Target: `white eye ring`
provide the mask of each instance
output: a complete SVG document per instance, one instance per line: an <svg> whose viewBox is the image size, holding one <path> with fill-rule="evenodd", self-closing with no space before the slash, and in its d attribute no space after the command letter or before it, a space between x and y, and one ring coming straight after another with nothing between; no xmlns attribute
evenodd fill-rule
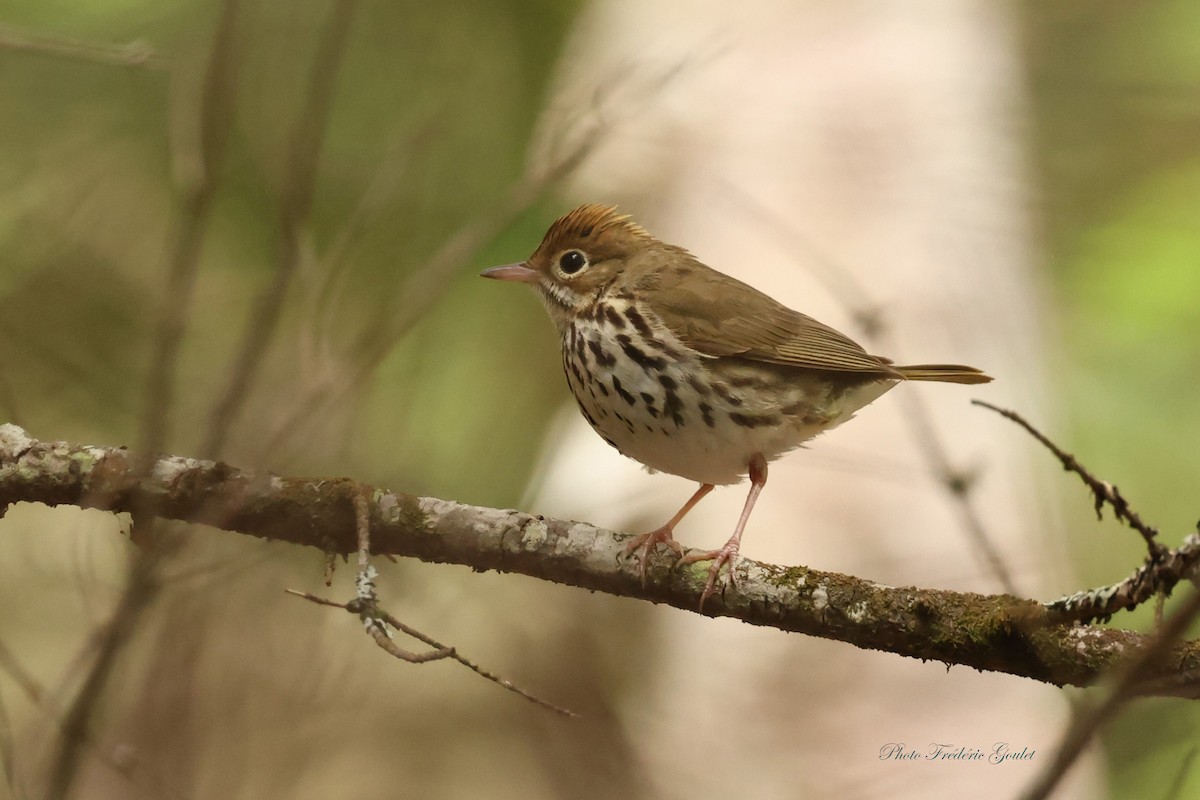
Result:
<svg viewBox="0 0 1200 800"><path fill-rule="evenodd" d="M558 271L564 276L569 277L577 274L585 269L590 265L587 256L580 250L573 249L565 252L559 257L557 264Z"/></svg>

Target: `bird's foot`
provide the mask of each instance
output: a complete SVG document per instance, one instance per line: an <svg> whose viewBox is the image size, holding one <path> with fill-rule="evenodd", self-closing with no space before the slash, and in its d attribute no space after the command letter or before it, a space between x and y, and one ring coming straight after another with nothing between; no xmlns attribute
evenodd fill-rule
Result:
<svg viewBox="0 0 1200 800"><path fill-rule="evenodd" d="M690 554L679 559L676 566L710 560L714 562L709 571L705 587L702 593L698 609L702 612L705 601L714 593L716 585L722 566L728 564L729 581L734 590L738 590L738 581L735 569L736 563L739 553L740 540L734 536L721 549Z"/></svg>
<svg viewBox="0 0 1200 800"><path fill-rule="evenodd" d="M638 536L624 548L622 555L627 558L637 552L640 562L640 571L642 587L646 585L649 556L658 544L664 544L682 558L685 549L673 537L673 526L665 525L656 529Z"/></svg>

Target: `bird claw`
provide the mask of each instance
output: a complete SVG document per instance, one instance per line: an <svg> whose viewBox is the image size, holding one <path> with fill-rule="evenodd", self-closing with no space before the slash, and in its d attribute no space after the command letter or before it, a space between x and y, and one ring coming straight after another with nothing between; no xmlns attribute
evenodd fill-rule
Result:
<svg viewBox="0 0 1200 800"><path fill-rule="evenodd" d="M710 560L715 561L710 568L705 586L700 599L699 608L701 612L707 599L714 594L717 580L720 574L722 566L728 564L729 583L735 591L740 591L735 567L739 552L739 542L732 538L720 549L687 555L679 559L676 566Z"/></svg>
<svg viewBox="0 0 1200 800"><path fill-rule="evenodd" d="M641 585L645 587L647 580L647 573L649 557L656 545L663 544L672 550L682 559L685 549L673 537L672 528L668 526L663 526L652 531L639 535L624 548L622 555L627 558L637 552L640 563Z"/></svg>

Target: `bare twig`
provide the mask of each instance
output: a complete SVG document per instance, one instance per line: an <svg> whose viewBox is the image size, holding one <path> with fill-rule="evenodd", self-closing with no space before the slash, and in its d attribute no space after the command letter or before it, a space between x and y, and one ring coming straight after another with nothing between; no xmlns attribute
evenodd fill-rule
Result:
<svg viewBox="0 0 1200 800"><path fill-rule="evenodd" d="M1169 549L1157 540L1157 530L1143 522L1114 485L1095 477L1073 456L1064 451L1019 414L979 400L972 400L973 404L989 409L1017 423L1055 455L1066 470L1077 474L1093 492L1097 517L1101 518L1104 504L1111 504L1118 519L1125 521L1141 534L1149 549L1146 562L1123 581L1109 586L1083 591L1048 602L1046 606L1064 619L1085 622L1108 619L1116 612L1132 609L1156 596L1164 599L1182 579L1195 581L1200 564L1200 532L1187 537L1178 549ZM1161 623L1161 607L1155 615Z"/></svg>
<svg viewBox="0 0 1200 800"><path fill-rule="evenodd" d="M115 66L156 70L165 70L170 64L145 40L135 40L125 44L114 44L91 42L19 31L11 26L0 25L0 49L65 59Z"/></svg>
<svg viewBox="0 0 1200 800"><path fill-rule="evenodd" d="M355 582L356 598L345 606L348 610L358 614L367 632L382 649L397 658L412 663L422 663L448 657L453 653L451 648L436 648L423 654L415 654L396 645L391 632L381 618L374 581L378 573L370 563L370 514L366 493L356 490L351 496L355 511L355 524L358 542L358 568Z"/></svg>
<svg viewBox="0 0 1200 800"><path fill-rule="evenodd" d="M460 655L455 648L443 644L400 621L386 612L377 609L377 618L388 625L429 646L431 650L422 655L408 654L413 657L398 656L404 660L416 663L447 658L455 661L484 678L536 704L562 715L570 717L579 717L577 713L550 703L522 689L507 679L489 671ZM341 608L357 615L361 613L355 602L340 603L297 590L285 589L287 593L306 599L317 604ZM386 648L390 654L396 655L391 649Z"/></svg>
<svg viewBox="0 0 1200 800"><path fill-rule="evenodd" d="M184 188L185 196L170 257L165 291L161 299L152 359L146 389L141 448L147 452L160 452L167 443L169 434L169 415L173 405L176 371L179 349L189 321L204 232L207 227L232 125L236 90L237 56L234 46L234 33L238 9L238 0L224 0L215 31L204 80L200 105L199 175Z"/></svg>
<svg viewBox="0 0 1200 800"><path fill-rule="evenodd" d="M881 305L872 301L868 287L855 279L853 272L818 247L787 221L737 186L731 183L726 185L726 195L767 225L768 229L790 248L797 247L809 257L805 264L831 295L846 309L866 340L882 350L893 348ZM943 439L933 423L926 403L915 393L905 393L900 400L906 405L905 418L913 429L916 442L932 474L952 498L963 529L978 554L1006 592L1015 596L1019 595L1017 586L972 497L973 477L953 465Z"/></svg>
<svg viewBox="0 0 1200 800"><path fill-rule="evenodd" d="M1114 667L1111 676L1112 687L1101 702L1075 715L1069 728L1049 764L1023 796L1023 800L1045 800L1076 760L1098 729L1115 715L1123 704L1139 693L1139 684L1152 669L1165 662L1172 647L1183 637L1191 623L1200 615L1200 591L1193 591L1184 604L1171 615L1157 634Z"/></svg>
<svg viewBox="0 0 1200 800"><path fill-rule="evenodd" d="M1078 622L1105 621L1119 611L1130 610L1153 598L1165 599L1182 579L1195 581L1200 567L1200 535L1192 534L1187 537L1178 549L1166 549L1156 558L1147 557L1146 562L1123 581L1109 586L1079 592L1047 603L1047 607L1068 619ZM1160 625L1162 620L1161 607L1156 610L1156 620Z"/></svg>
<svg viewBox="0 0 1200 800"><path fill-rule="evenodd" d="M518 687L513 683L482 668L459 655L453 647L444 645L400 621L379 608L374 580L377 576L376 570L370 563L370 508L365 491L353 491L351 496L355 511L355 524L358 546L358 572L356 578L356 598L348 603L338 603L303 592L289 589L284 591L319 604L341 608L358 615L368 633L380 648L399 659L411 663L423 663L449 658L467 667L480 676L536 704L565 716L576 717L575 713L544 700ZM400 648L395 642L389 626L430 646L431 650L419 654Z"/></svg>
<svg viewBox="0 0 1200 800"><path fill-rule="evenodd" d="M380 648L402 661L416 664L439 660L453 656L453 648L436 647L428 652L418 654L403 649L396 645L389 631L384 626L384 618L388 616L377 609L371 609L357 598L346 603L341 603L298 590L284 589L286 593L294 595L318 604L342 609L357 615L363 620L364 628ZM378 575L372 567L368 573L359 573L371 581ZM410 635L400 624L394 626Z"/></svg>
<svg viewBox="0 0 1200 800"><path fill-rule="evenodd" d="M229 383L211 412L206 439L200 451L208 457L219 456L252 389L264 356L277 328L290 283L301 260L301 240L309 219L316 181L317 163L349 31L358 0L336 0L313 61L306 100L292 134L281 211L281 246L278 264L272 280L262 291L254 304L232 368Z"/></svg>
<svg viewBox="0 0 1200 800"><path fill-rule="evenodd" d="M1152 561L1157 561L1166 554L1166 547L1156 540L1158 530L1146 524L1129 505L1116 486L1095 477L1072 456L1064 451L1016 412L998 407L980 400L972 400L973 404L989 409L1018 424L1055 455L1065 470L1077 474L1093 493L1095 511L1098 519L1102 519L1102 511L1105 504L1110 505L1117 519L1125 522L1142 536L1147 546Z"/></svg>
<svg viewBox="0 0 1200 800"><path fill-rule="evenodd" d="M1104 504L1112 506L1115 515L1141 534L1149 550L1146 564L1127 580L1114 586L1061 599L1048 605L1082 618L1106 617L1118 609L1129 608L1159 593L1167 595L1180 579L1195 577L1196 565L1200 558L1200 535L1189 536L1182 547L1172 552L1157 540L1157 530L1145 524L1114 486L1093 476L1074 456L1065 452L1016 412L1000 408L980 400L973 400L974 404L987 408L1017 423L1054 454L1065 470L1077 474L1093 492L1097 517L1101 518ZM1049 764L1023 796L1024 800L1043 800L1049 796L1099 728L1116 714L1123 704L1136 695L1165 688L1163 675L1148 680L1148 673L1169 658L1168 652L1185 634L1189 626L1200 614L1200 591L1194 591L1183 606L1158 626L1157 634L1112 668L1109 679L1113 687L1101 702L1076 714ZM1165 678L1179 695L1195 683L1196 670L1186 670Z"/></svg>

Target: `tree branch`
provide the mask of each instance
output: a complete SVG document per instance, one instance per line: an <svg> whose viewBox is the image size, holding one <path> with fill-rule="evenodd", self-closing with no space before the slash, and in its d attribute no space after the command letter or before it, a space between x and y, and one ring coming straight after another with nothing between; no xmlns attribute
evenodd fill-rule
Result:
<svg viewBox="0 0 1200 800"><path fill-rule="evenodd" d="M1053 610L1078 622L1106 621L1115 613L1122 610L1130 610L1154 597L1167 597L1179 581L1186 579L1195 581L1200 560L1200 533L1188 536L1178 549L1170 549L1157 540L1158 531L1144 522L1115 485L1094 476L1073 456L1064 451L1017 412L976 399L973 404L993 411L1018 424L1054 455L1066 471L1075 473L1093 493L1095 511L1099 520L1103 518L1102 511L1105 504L1113 507L1114 515L1139 533L1147 545L1148 553L1145 563L1124 580L1114 585L1083 591L1055 600L1048 604Z"/></svg>
<svg viewBox="0 0 1200 800"><path fill-rule="evenodd" d="M671 570L669 560L655 558L643 589L637 564L619 555L630 537L585 524L366 487L347 479L291 478L240 470L223 463L163 456L146 472L138 456L123 449L35 441L14 425L0 425L0 508L23 501L94 507L116 512L139 508L158 516L346 554L358 550L353 497L361 491L369 497L372 552L523 574L552 582L696 610L707 572L705 564ZM860 578L802 567L786 567L740 559L740 591L715 595L703 613L846 642L861 648L1022 676L1056 685L1089 685L1127 653L1154 639L1130 630L1078 626L1046 604L1010 596L886 586ZM1141 675L1132 693L1194 697L1194 681L1179 679L1200 673L1200 642L1175 643Z"/></svg>
<svg viewBox="0 0 1200 800"><path fill-rule="evenodd" d="M1065 452L1040 431L1016 412L976 399L973 404L993 411L1021 426L1058 459L1064 470L1078 475L1093 494L1094 510L1099 521L1103 519L1103 509L1106 504L1111 506L1117 519L1125 522L1140 534L1148 547L1150 559L1156 560L1164 556L1166 549L1157 539L1158 531L1144 522L1115 485L1094 476L1071 454Z"/></svg>

